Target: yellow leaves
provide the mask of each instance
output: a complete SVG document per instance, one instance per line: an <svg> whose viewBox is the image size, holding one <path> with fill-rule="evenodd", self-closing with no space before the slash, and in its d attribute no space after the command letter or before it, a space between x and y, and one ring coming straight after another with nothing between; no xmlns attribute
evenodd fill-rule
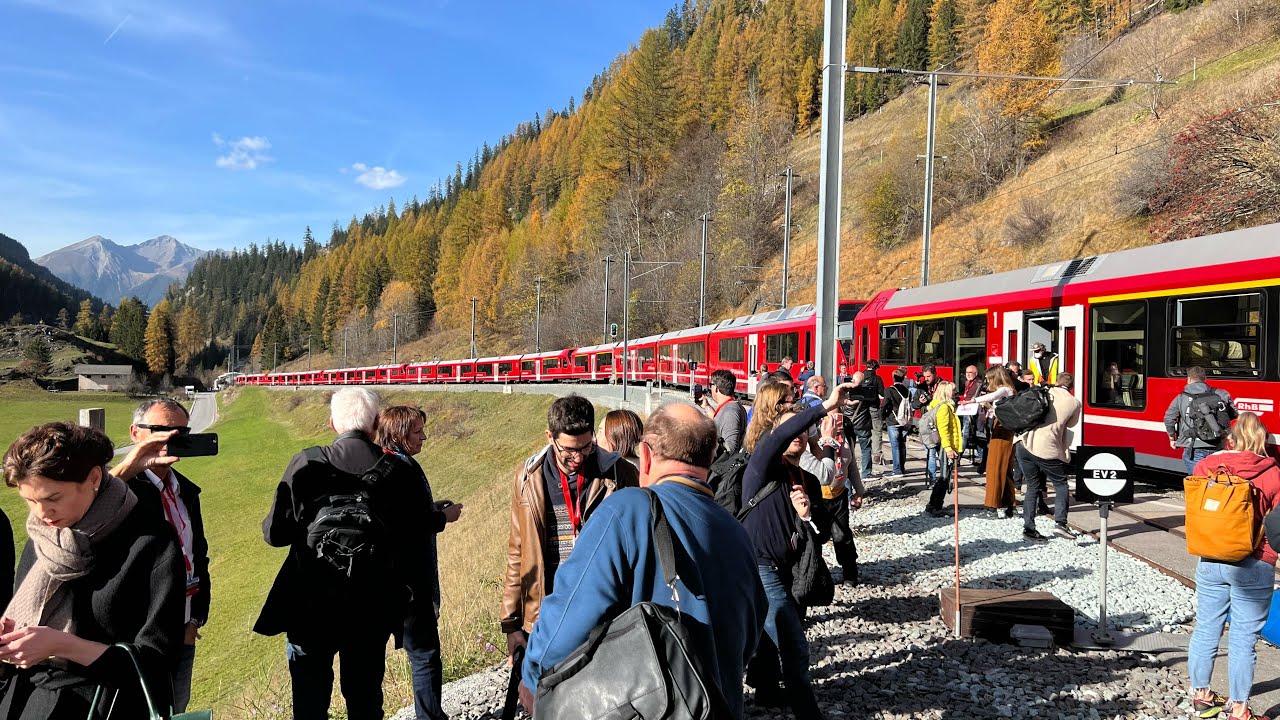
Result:
<svg viewBox="0 0 1280 720"><path fill-rule="evenodd" d="M989 73L1027 75L1056 75L1060 68L1060 54L1049 20L1034 0L997 0L988 11L985 40L977 47L978 71ZM989 81L985 88L986 99L998 106L1005 117L1017 118L1038 113L1053 88L1053 83L1018 80Z"/></svg>

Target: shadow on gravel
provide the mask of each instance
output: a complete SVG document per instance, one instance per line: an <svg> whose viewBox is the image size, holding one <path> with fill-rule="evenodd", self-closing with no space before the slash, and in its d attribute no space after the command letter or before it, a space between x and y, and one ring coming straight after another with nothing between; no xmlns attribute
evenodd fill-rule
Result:
<svg viewBox="0 0 1280 720"><path fill-rule="evenodd" d="M841 621L855 619L872 622L898 623L927 621L938 614L938 600L936 595L922 595L924 596L871 598L861 599L820 615L813 615L814 620L821 622Z"/></svg>
<svg viewBox="0 0 1280 720"><path fill-rule="evenodd" d="M924 552L913 555L908 558L894 557L859 563L860 578L871 580L908 581L920 573L940 568L953 566L955 557L954 544L940 542L926 547ZM1028 546L1021 542L986 540L977 548L965 544L962 539L961 553L966 563L991 556L1015 553L1020 549Z"/></svg>

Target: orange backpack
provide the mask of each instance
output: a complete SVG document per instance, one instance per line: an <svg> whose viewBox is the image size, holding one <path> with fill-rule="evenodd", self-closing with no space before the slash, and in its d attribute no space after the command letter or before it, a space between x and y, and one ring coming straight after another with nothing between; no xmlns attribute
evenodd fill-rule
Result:
<svg viewBox="0 0 1280 720"><path fill-rule="evenodd" d="M1224 466L1220 466L1210 477L1188 476L1184 478L1186 513L1185 529L1188 553L1207 559L1228 562L1237 562L1251 555L1261 545L1263 537L1261 525L1258 520L1259 492L1249 481L1233 474Z"/></svg>

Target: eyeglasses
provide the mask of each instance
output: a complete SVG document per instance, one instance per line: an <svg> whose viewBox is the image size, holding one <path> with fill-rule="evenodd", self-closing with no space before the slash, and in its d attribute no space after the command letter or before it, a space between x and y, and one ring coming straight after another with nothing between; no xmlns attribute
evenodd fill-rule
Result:
<svg viewBox="0 0 1280 720"><path fill-rule="evenodd" d="M563 455L573 457L584 458L592 453L595 448L594 439L586 446L574 448L563 447L553 439L552 443L556 450Z"/></svg>
<svg viewBox="0 0 1280 720"><path fill-rule="evenodd" d="M192 429L188 426L174 426L147 424L137 424L136 427L158 433L163 432L176 431L178 435L189 435Z"/></svg>

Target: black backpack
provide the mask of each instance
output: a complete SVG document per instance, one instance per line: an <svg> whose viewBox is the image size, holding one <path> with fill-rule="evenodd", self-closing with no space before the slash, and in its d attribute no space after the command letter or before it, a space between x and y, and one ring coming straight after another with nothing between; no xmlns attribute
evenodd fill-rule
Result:
<svg viewBox="0 0 1280 720"><path fill-rule="evenodd" d="M742 507L742 482L751 454L744 449L737 452L720 458L711 465L708 482L714 493L715 501L732 514L736 515Z"/></svg>
<svg viewBox="0 0 1280 720"><path fill-rule="evenodd" d="M1230 430L1231 415L1227 403L1211 388L1206 392L1194 395L1184 392L1190 399L1185 411L1185 420L1192 429L1194 437L1198 440L1215 446L1223 440Z"/></svg>
<svg viewBox="0 0 1280 720"><path fill-rule="evenodd" d="M1052 400L1049 389L1035 385L1012 396L1000 399L993 406L997 418L1006 429L1016 435L1041 426L1052 404Z"/></svg>
<svg viewBox="0 0 1280 720"><path fill-rule="evenodd" d="M541 720L581 720L587 718L632 718L674 720L727 720L732 717L715 677L711 675L693 643L687 624L695 621L674 608L643 600L592 630L586 641L539 679L536 694L537 717ZM678 606L679 598L675 589L678 578L674 538L657 494L647 489L652 517L651 529L664 580Z"/></svg>
<svg viewBox="0 0 1280 720"><path fill-rule="evenodd" d="M322 447L311 447L304 451L311 472L327 474L321 486L328 491L316 499L316 510L306 529L306 545L320 565L341 577L358 581L366 578L379 577L391 567L390 535L386 524L375 509L373 490L377 483L389 476L399 460L385 453L372 468L359 475L342 471L331 465Z"/></svg>

